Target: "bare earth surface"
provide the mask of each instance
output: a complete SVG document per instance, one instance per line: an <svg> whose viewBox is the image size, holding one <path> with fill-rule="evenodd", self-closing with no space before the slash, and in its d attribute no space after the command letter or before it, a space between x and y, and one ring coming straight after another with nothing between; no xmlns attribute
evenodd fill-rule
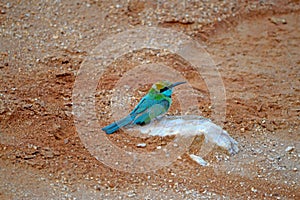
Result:
<svg viewBox="0 0 300 200"><path fill-rule="evenodd" d="M197 3L171 1L167 3L152 1L145 2L133 1L68 1L33 1L16 2L0 1L0 84L0 199L300 199L300 128L299 124L300 112L300 1L261 1L257 3L242 3L238 1L201 1ZM84 60L94 48L107 38L115 34L129 29L144 26L161 27L181 31L203 45L219 69L226 93L226 118L224 122L224 129L239 142L240 152L232 157L216 147L204 157L210 166L202 167L188 157L188 153L196 152L202 140L197 137L186 153L170 165L160 169L143 173L131 173L113 169L98 161L87 149L82 142L75 128L72 110L72 92L77 73ZM137 65L149 62L154 63L159 62L175 68L187 79L195 91L198 101L198 107L204 117L211 117L210 97L204 81L198 76L190 65L176 55L165 53L161 50L131 52L112 63L99 82L96 95L99 122L101 126L111 123L111 96L114 86L126 71ZM127 150L148 152L173 140L173 137L161 138L155 137L144 140L120 132L106 137L118 146ZM130 107L134 106L152 84L148 82L135 89ZM175 114L178 103L175 98L170 114ZM145 142L147 147L138 149L135 144Z"/></svg>

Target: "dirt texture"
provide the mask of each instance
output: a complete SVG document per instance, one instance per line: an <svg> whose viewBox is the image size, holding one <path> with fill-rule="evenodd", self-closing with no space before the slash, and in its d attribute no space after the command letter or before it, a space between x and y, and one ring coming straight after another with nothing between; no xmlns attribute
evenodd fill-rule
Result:
<svg viewBox="0 0 300 200"><path fill-rule="evenodd" d="M300 125L300 4L298 0L284 1L195 1L99 1L95 0L79 1L5 1L0 1L0 121L0 199L300 199ZM100 162L89 152L76 131L73 112L72 91L80 67L93 49L105 39L123 31L139 27L152 27L167 28L182 32L201 44L213 59L221 75L226 93L226 117L223 122L224 128L239 144L240 152L232 157L217 147L203 158L210 164L206 166L200 166L189 157L187 153L196 153L204 139L196 137L188 150L170 165L160 169L143 173L133 173L117 170ZM183 74L193 88L198 101L196 106L204 117L212 117L212 108L208 88L189 63L177 55L161 50L144 49L126 54L113 62L99 80L96 95L96 108L100 126L113 122L111 108L112 104L118 104L110 97L118 80L129 70L140 64L160 62L172 67ZM172 141L174 137L160 137L138 138L121 131L107 137L113 144L128 151L149 152ZM133 107L148 90L152 83L147 82L132 92L129 108ZM183 114L177 109L178 101L175 97L169 114ZM136 146L141 143L146 143L145 149Z"/></svg>

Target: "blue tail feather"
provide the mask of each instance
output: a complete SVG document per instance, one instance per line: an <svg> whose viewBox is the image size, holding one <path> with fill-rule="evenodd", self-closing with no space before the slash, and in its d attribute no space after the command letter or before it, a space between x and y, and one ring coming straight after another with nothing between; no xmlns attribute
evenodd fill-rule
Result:
<svg viewBox="0 0 300 200"><path fill-rule="evenodd" d="M122 127L127 125L131 123L132 122L132 118L130 115L116 122L114 122L111 124L107 126L102 128L102 130L106 132L106 134L111 134L113 133Z"/></svg>

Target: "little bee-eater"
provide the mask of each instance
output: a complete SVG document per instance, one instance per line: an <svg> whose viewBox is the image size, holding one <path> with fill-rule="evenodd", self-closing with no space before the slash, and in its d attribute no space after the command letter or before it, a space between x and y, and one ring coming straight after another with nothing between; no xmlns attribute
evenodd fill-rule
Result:
<svg viewBox="0 0 300 200"><path fill-rule="evenodd" d="M129 115L124 118L109 125L101 129L108 134L112 134L113 133L122 127L131 124L143 125L147 124L154 118L167 112L171 105L172 101L171 95L174 87L186 82L180 82L172 83L168 81L160 81L155 83L149 91L140 101L136 107L131 111Z"/></svg>

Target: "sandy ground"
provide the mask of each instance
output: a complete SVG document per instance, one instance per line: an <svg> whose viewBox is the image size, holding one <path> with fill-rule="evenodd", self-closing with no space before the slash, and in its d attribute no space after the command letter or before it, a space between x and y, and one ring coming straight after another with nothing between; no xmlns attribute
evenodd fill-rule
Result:
<svg viewBox="0 0 300 200"><path fill-rule="evenodd" d="M0 199L300 199L299 185L300 155L299 133L300 89L300 10L299 1L293 1L266 1L243 3L236 1L220 1L188 3L150 1L146 2L75 1L69 3L64 1L0 2L1 37L0 42L0 121ZM100 162L89 152L76 131L72 109L72 92L77 73L90 52L105 39L128 29L143 26L161 27L183 32L201 44L213 59L221 75L226 93L226 117L223 121L224 129L239 142L240 153L231 157L216 147L203 157L210 163L207 167L200 166L188 157L187 153L196 152L202 140L197 137L188 150L170 165L157 170L140 173L132 173L113 169ZM105 125L112 121L111 105L110 101L113 88L126 71L148 60L154 63L159 62L174 67L183 74L193 88L197 97L196 106L205 117L212 117L212 110L209 89L188 63L176 55L165 53L161 50L149 51L145 49L137 52L128 53L111 64L99 81L96 96L97 114L100 125ZM121 132L107 137L119 147L135 151L148 152L173 140L173 137L165 138L154 137L143 140ZM131 107L146 93L151 84L147 82L134 90L131 101ZM177 109L178 102L175 98L170 114L181 113ZM146 141L147 145L145 149L137 148L135 144Z"/></svg>

